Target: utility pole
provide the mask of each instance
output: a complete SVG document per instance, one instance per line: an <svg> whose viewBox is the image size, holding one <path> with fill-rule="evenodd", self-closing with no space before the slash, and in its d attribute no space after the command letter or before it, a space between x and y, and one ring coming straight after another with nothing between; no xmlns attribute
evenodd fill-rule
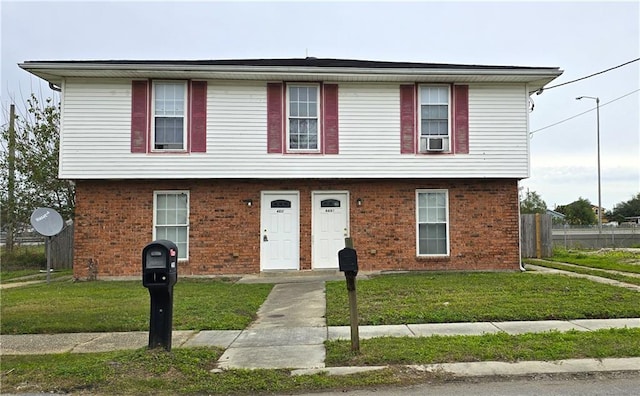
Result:
<svg viewBox="0 0 640 396"><path fill-rule="evenodd" d="M11 103L10 107L8 137L8 168L7 215L7 233L5 247L8 252L12 252L14 247L15 219L15 125L15 105Z"/></svg>

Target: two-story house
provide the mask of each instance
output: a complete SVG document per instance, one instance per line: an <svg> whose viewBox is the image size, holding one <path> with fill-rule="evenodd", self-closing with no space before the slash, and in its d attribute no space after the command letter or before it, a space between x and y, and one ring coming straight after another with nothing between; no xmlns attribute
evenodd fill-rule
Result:
<svg viewBox="0 0 640 396"><path fill-rule="evenodd" d="M529 176L529 95L562 74L558 68L438 64L305 58L277 59L182 61L30 61L18 65L61 90L60 177L76 182L75 256L74 273L79 278L86 277L90 262L101 276L139 275L142 248L154 239L170 239L179 246L179 274L243 274L263 271L337 269L337 255L347 236L353 238L361 270L517 270L520 264L518 181Z"/></svg>

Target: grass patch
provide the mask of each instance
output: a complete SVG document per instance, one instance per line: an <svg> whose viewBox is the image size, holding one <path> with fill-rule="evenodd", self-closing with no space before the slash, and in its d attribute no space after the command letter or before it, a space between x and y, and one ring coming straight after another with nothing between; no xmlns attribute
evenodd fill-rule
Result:
<svg viewBox="0 0 640 396"><path fill-rule="evenodd" d="M149 321L150 299L148 291L139 281L99 281L95 282L57 282L49 284L40 284L3 290L0 312L2 319L0 333L5 334L95 332L118 331L148 331ZM212 280L180 279L174 288L173 329L178 330L211 330L242 329L255 319L257 310L264 301L273 285L269 284L240 284L218 279Z"/></svg>
<svg viewBox="0 0 640 396"><path fill-rule="evenodd" d="M522 320L565 320L581 318L613 318L640 317L640 306L637 292L584 279L558 275L541 275L526 273L434 273L387 275L357 281L357 290L359 321L360 325L497 321ZM327 282L327 321L330 326L349 325L349 308L347 291L344 282Z"/></svg>
<svg viewBox="0 0 640 396"><path fill-rule="evenodd" d="M219 373L210 373L223 350L213 348L174 349L169 353L146 349L95 354L67 354L20 356L3 356L1 387L1 392L87 392L93 394L141 395L240 394L248 395L299 392L327 389L351 389L369 386L406 382L397 369L339 377L331 377L324 374L291 377L288 370L230 370Z"/></svg>
<svg viewBox="0 0 640 396"><path fill-rule="evenodd" d="M616 280L622 282L640 286L640 278L627 276L617 273L613 273L602 270L592 269L574 265L567 265L567 264L550 261L533 259L525 259L524 262L540 266L573 272L576 273L601 277Z"/></svg>
<svg viewBox="0 0 640 396"><path fill-rule="evenodd" d="M548 260L562 262L593 268L626 272L636 273L640 274L640 253L624 250L579 251L567 250L559 248L553 250L553 256Z"/></svg>
<svg viewBox="0 0 640 396"><path fill-rule="evenodd" d="M37 269L21 269L19 270L14 270L0 271L0 282L5 283L19 282L39 280L46 280L46 269L44 273ZM74 271L71 269L63 269L61 270L56 270L52 272L50 278L53 279L72 276Z"/></svg>
<svg viewBox="0 0 640 396"><path fill-rule="evenodd" d="M382 337L360 341L360 354L351 353L351 341L341 340L327 342L326 366L347 366L397 364L425 364L455 362L500 361L510 362L535 360L544 361L565 359L631 357L640 356L640 329L623 328L584 332L579 331L534 333L519 335L511 335L504 333L489 334L480 336L455 336L407 337Z"/></svg>
<svg viewBox="0 0 640 396"><path fill-rule="evenodd" d="M2 263L2 268L3 272L8 270L25 269L46 269L46 261L45 248L44 243L40 245L29 245L15 246L12 252L10 254L4 247L0 248L0 263Z"/></svg>
<svg viewBox="0 0 640 396"><path fill-rule="evenodd" d="M218 373L211 373L223 351L217 348L175 348L170 352L143 349L92 354L14 355L3 356L0 392L39 392L135 395L171 395L232 394L249 395L293 393L326 390L348 390L375 386L405 384L443 379L443 375L413 372L399 365L440 363L458 361L493 361L554 360L576 358L592 358L640 356L640 329L613 329L590 332L552 332L511 336L504 333L479 336L437 336L418 338L377 338L361 341L361 354L351 353L349 341L327 341L327 366L373 365L393 365L385 370L346 376L309 375L292 377L288 370L228 370Z"/></svg>

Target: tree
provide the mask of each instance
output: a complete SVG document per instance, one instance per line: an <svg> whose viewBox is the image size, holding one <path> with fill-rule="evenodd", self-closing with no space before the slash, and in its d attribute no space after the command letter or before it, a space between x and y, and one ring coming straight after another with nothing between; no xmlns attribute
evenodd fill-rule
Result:
<svg viewBox="0 0 640 396"><path fill-rule="evenodd" d="M520 210L521 214L532 214L539 213L544 214L547 210L547 206L544 200L534 191L530 191L527 189L525 196L521 196L520 203Z"/></svg>
<svg viewBox="0 0 640 396"><path fill-rule="evenodd" d="M607 218L611 220L621 222L625 221L625 218L628 217L640 216L640 192L629 200L615 205L612 211L607 213Z"/></svg>
<svg viewBox="0 0 640 396"><path fill-rule="evenodd" d="M571 225L592 225L597 223L597 218L595 213L589 200L584 199L580 197L578 200L566 205L556 207L556 211L565 215L566 222Z"/></svg>
<svg viewBox="0 0 640 396"><path fill-rule="evenodd" d="M73 217L75 205L75 189L72 181L58 178L60 104L54 104L53 99L49 98L42 103L33 93L26 103L26 113L16 117L15 134L15 199L16 203L14 217L18 226L27 226L30 222L31 213L38 207L50 207L58 211L66 220ZM0 156L1 179L0 193L3 203L7 200L8 160L8 150L3 150ZM8 128L2 128L2 144L6 148L8 140ZM1 217L6 218L7 214L4 210Z"/></svg>

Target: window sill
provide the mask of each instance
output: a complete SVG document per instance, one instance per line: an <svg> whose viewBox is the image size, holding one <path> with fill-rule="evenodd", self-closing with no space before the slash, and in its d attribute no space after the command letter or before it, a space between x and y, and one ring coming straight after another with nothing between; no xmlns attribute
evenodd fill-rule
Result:
<svg viewBox="0 0 640 396"><path fill-rule="evenodd" d="M283 154L290 155L320 155L324 154L320 151L304 151L300 150L302 151L288 151Z"/></svg>
<svg viewBox="0 0 640 396"><path fill-rule="evenodd" d="M149 152L149 154L188 154L191 152L184 150L162 150L154 149Z"/></svg>
<svg viewBox="0 0 640 396"><path fill-rule="evenodd" d="M433 260L444 260L448 261L452 258L451 257L450 255L420 255L416 256L417 261L418 260L426 260L424 261Z"/></svg>

